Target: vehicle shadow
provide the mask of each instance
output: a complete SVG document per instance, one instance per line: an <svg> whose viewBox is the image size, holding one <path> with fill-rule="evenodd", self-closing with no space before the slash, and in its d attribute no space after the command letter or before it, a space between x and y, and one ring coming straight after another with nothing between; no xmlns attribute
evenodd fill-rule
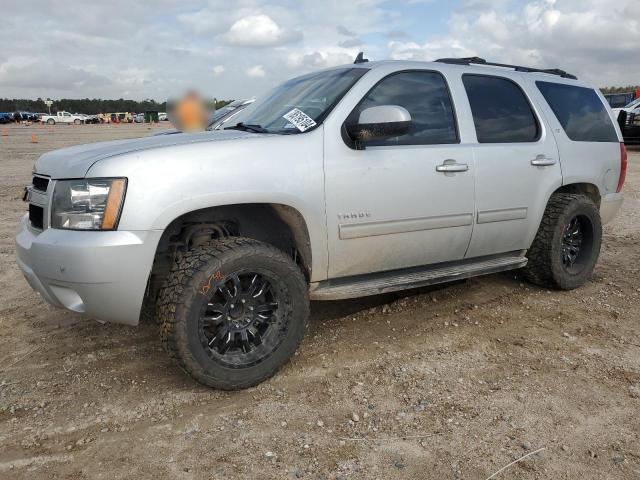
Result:
<svg viewBox="0 0 640 480"><path fill-rule="evenodd" d="M445 290L455 285L464 284L468 280L459 280L459 281L436 285L422 287L401 291L345 300L323 301L312 301L311 306L310 323L318 323L333 320L356 314L363 311L388 304L402 298L409 298L438 291Z"/></svg>

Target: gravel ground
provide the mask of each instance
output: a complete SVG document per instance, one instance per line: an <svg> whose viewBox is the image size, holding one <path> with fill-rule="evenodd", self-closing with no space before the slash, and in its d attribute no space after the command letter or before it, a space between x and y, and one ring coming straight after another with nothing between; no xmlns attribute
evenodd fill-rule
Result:
<svg viewBox="0 0 640 480"><path fill-rule="evenodd" d="M351 478L485 479L517 458L532 454L493 478L515 479L640 478L640 339L638 333L640 290L640 152L631 152L624 208L615 221L606 227L602 253L592 282L573 292L547 291L527 284L515 273L499 274L440 287L352 301L313 303L309 333L295 357L278 375L256 388L230 393L208 390L193 382L170 362L159 345L157 327L105 325L48 307L27 285L14 262L13 237L26 206L20 200L36 157L48 150L92 141L141 136L150 133L144 125L41 127L10 126L0 140L0 457L0 479L117 478L191 479L282 478L324 479ZM29 143L34 132L39 143Z"/></svg>

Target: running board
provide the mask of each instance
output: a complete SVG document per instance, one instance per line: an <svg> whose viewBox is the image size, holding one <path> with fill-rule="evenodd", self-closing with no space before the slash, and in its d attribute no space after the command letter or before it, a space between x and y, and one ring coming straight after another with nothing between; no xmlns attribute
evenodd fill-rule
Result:
<svg viewBox="0 0 640 480"><path fill-rule="evenodd" d="M508 256L503 256L479 259L463 263L459 262L399 270L341 278L310 284L310 299L315 300L336 300L361 297L449 282L481 275L485 275L524 267L527 262L527 258L523 256L523 252L514 252Z"/></svg>

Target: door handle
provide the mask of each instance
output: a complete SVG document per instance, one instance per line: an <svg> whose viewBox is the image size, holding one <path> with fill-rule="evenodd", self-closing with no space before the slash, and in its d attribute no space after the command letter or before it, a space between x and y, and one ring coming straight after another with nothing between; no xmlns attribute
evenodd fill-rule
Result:
<svg viewBox="0 0 640 480"><path fill-rule="evenodd" d="M556 160L552 158L549 158L544 155L537 155L535 159L531 160L531 165L536 166L550 166L555 164Z"/></svg>
<svg viewBox="0 0 640 480"><path fill-rule="evenodd" d="M441 165L436 165L436 171L445 173L458 172L463 172L468 171L469 168L467 164L452 163L448 163L448 161L444 161L446 162Z"/></svg>

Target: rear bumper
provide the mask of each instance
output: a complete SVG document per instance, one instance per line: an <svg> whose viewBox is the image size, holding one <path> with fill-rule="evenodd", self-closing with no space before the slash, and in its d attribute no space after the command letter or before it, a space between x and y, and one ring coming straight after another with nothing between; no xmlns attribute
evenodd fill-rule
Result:
<svg viewBox="0 0 640 480"><path fill-rule="evenodd" d="M609 222L614 218L621 206L623 201L623 193L614 193L605 195L601 199L600 212L601 220L603 225Z"/></svg>
<svg viewBox="0 0 640 480"><path fill-rule="evenodd" d="M104 321L134 325L138 323L141 306L161 231L132 231L90 232L47 229L41 232L31 229L27 216L22 219L20 230L16 237L16 251L17 263L31 287L42 295L47 302L57 307L64 308Z"/></svg>

